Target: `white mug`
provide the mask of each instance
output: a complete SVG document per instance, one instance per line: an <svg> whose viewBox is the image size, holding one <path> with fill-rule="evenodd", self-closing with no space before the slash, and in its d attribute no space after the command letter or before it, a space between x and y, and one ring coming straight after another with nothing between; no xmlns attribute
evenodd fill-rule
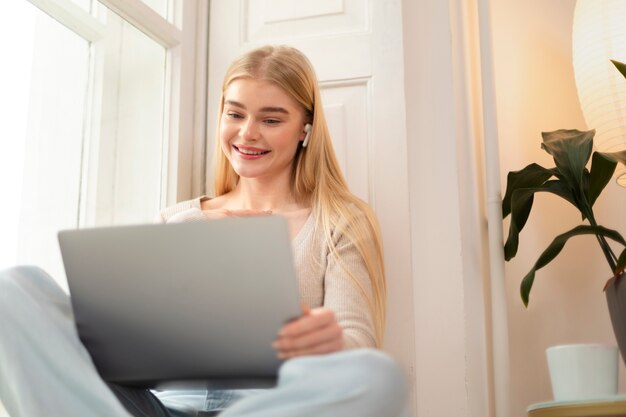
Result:
<svg viewBox="0 0 626 417"><path fill-rule="evenodd" d="M577 345L561 345L548 348L546 352L553 393L555 401L571 401L604 398L617 395L618 371L618 347L596 344L579 344Z"/></svg>

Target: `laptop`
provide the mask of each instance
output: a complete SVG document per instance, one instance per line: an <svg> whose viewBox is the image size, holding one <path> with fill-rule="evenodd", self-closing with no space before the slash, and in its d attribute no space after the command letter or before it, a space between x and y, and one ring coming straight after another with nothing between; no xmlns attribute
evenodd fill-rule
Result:
<svg viewBox="0 0 626 417"><path fill-rule="evenodd" d="M280 362L271 346L280 327L300 315L300 302L286 219L276 216L262 216L173 224L153 224L60 231L58 236L79 336L89 352L104 381L151 387L165 381L212 381L213 385L229 385L229 381L248 381L248 385L274 383Z"/></svg>

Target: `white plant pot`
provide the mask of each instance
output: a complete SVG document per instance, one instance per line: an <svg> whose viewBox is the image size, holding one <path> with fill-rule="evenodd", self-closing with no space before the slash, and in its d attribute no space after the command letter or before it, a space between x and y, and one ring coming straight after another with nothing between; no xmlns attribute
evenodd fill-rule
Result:
<svg viewBox="0 0 626 417"><path fill-rule="evenodd" d="M609 346L597 344L581 344L577 345L561 345L548 348L546 352L553 393L555 401L572 401L607 398L617 395L618 371L618 350L616 346Z"/></svg>

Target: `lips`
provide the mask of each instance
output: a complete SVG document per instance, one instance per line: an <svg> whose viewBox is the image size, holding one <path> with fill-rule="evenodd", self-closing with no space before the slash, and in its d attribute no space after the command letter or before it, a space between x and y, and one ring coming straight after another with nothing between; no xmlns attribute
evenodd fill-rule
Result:
<svg viewBox="0 0 626 417"><path fill-rule="evenodd" d="M235 150L239 156L245 159L257 159L271 152L264 149L253 147L241 145L232 145Z"/></svg>

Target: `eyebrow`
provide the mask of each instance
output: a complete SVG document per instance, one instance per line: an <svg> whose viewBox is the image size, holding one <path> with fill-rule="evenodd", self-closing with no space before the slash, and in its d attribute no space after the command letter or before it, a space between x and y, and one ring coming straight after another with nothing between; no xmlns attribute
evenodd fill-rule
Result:
<svg viewBox="0 0 626 417"><path fill-rule="evenodd" d="M286 109L282 107L277 107L267 106L260 109L260 112L279 113L289 114L289 113ZM226 105L230 105L244 109L246 109L245 105L242 103L232 100L227 100L223 103Z"/></svg>

